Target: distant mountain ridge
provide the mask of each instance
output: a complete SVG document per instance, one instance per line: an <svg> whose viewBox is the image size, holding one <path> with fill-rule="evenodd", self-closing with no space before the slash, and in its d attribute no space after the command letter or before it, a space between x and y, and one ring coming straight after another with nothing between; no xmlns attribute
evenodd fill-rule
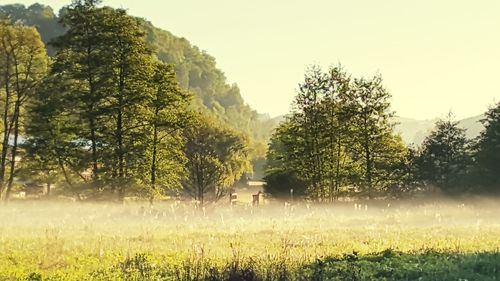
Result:
<svg viewBox="0 0 500 281"><path fill-rule="evenodd" d="M410 144L420 145L424 140L427 135L432 131L435 126L435 124L439 119L424 120L420 120L408 118L400 117L395 117L394 120L397 123L395 127L396 131L400 133L405 143ZM485 118L483 114L478 116L470 117L465 119L459 120L459 127L466 129L466 133L467 137L471 139L477 137L484 128L484 127L480 121Z"/></svg>
<svg viewBox="0 0 500 281"><path fill-rule="evenodd" d="M392 120L395 124L395 132L400 134L404 142L409 145L413 144L418 145L422 144L424 140L430 133L434 129L435 125L439 118L425 120L421 120L397 116ZM470 139L476 138L484 128L481 121L486 116L482 115L466 118L458 121L461 128L466 129L466 136ZM272 119L274 124L278 124L284 120L285 120L287 115L281 115Z"/></svg>

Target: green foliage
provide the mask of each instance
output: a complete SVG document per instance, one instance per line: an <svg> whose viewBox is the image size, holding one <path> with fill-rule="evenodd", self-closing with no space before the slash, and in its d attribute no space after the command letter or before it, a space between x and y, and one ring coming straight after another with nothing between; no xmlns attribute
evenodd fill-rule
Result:
<svg viewBox="0 0 500 281"><path fill-rule="evenodd" d="M126 192L138 191L150 195L163 193L167 190L178 187L182 175L181 166L183 162L181 132L189 115L187 108L190 96L179 88L172 66L159 62L151 53L145 41L145 35L140 21L127 15L124 10L96 7L97 1L77 1L67 7L61 20L68 32L53 41L57 49L50 75L44 80L43 87L31 109L30 137L27 146L30 153L28 158L33 164L41 162L64 175L67 186L90 187L97 191L113 191L123 198Z"/></svg>
<svg viewBox="0 0 500 281"><path fill-rule="evenodd" d="M389 100L390 96L382 85L382 80L378 75L371 79L352 79L340 66L330 68L328 72L323 72L319 67L313 66L306 74L304 83L300 85L292 114L278 128L272 138L267 156L268 161L267 176L278 180L280 174L296 175L297 179L307 186L307 195L314 200L332 200L339 196L341 189L352 187L371 197L378 192L385 192L390 189L401 188L405 183L401 180L406 160L406 149L400 137L393 132L393 126L390 122Z"/></svg>
<svg viewBox="0 0 500 281"><path fill-rule="evenodd" d="M303 147L297 134L298 129L292 121L288 119L279 125L271 139L267 155L266 175L263 179L267 182L264 187L266 193L270 193L273 197L282 198L291 198L290 190L293 189L296 196L303 196L306 194L307 184L299 175L295 167L300 166L300 151Z"/></svg>
<svg viewBox="0 0 500 281"><path fill-rule="evenodd" d="M173 66L157 61L155 65L154 75L152 83L154 89L152 95L148 100L147 109L147 115L148 125L145 129L144 134L146 138L144 143L146 151L146 158L143 175L148 176L144 183L149 184L151 196L165 194L169 191L179 189L182 180L185 175L184 170L185 156L183 153L183 148L184 140L182 136L182 131L186 126L190 118L190 113L187 108L191 97L188 93L182 90L177 82Z"/></svg>
<svg viewBox="0 0 500 281"><path fill-rule="evenodd" d="M307 186L294 172L287 170L278 170L276 169L268 172L264 179L265 180L264 191L269 194L273 196L274 198L293 199L293 196L297 196L301 197L306 195Z"/></svg>
<svg viewBox="0 0 500 281"><path fill-rule="evenodd" d="M244 103L237 85L229 85L222 71L216 67L215 59L207 53L192 45L184 38L177 37L167 31L154 27L151 23L141 19L137 19L146 35L146 41L148 46L161 61L174 66L176 76L182 88L194 94L192 106L233 129L249 136L250 155L253 160L265 157L265 145L269 139L273 129L277 124L277 120L269 118L267 115L259 114ZM38 4L27 7L17 4L0 6L0 15L8 15L14 19L37 27L45 43L47 43L64 34L67 29L58 23L59 18L55 15L50 7ZM50 55L55 55L59 44L47 45ZM63 8L60 13L60 17L67 17L66 13L71 11L71 8ZM257 168L255 177L261 176L262 171Z"/></svg>
<svg viewBox="0 0 500 281"><path fill-rule="evenodd" d="M209 199L217 200L229 193L229 190L236 181L246 172L250 170L248 155L247 140L233 131L222 127L217 122L205 117L197 116L189 127L185 130L184 135L186 142L184 148L184 152L187 158L186 168L188 176L183 184L184 191L203 204L206 199L206 194L210 193Z"/></svg>
<svg viewBox="0 0 500 281"><path fill-rule="evenodd" d="M42 42L39 34L34 28L20 24L13 23L9 20L0 20L0 95L3 102L1 106L3 115L2 122L2 146L0 160L0 197L4 190L6 171L8 168L9 172L5 198L8 199L13 186L18 166L18 148L20 140L20 135L24 132L25 114L26 105L32 100L40 86L40 83L46 74L48 65L48 59L43 42Z"/></svg>
<svg viewBox="0 0 500 281"><path fill-rule="evenodd" d="M60 185L66 187L71 193L79 181L86 181L87 179L84 175L87 168L87 151L81 149L81 145L78 141L78 131L73 128L77 118L68 114L65 107L61 106L68 98L68 94L67 89L71 87L72 82L60 79L61 75L49 75L44 80L29 106L28 111L26 129L27 139L23 146L26 152L25 156L22 163L22 174L26 177L32 177L39 173L44 174L48 173L53 176L48 178L52 179L51 184ZM40 166L47 167L50 171L39 171Z"/></svg>
<svg viewBox="0 0 500 281"><path fill-rule="evenodd" d="M425 140L417 162L418 164L419 178L428 185L438 187L447 192L458 192L465 188L464 184L466 179L470 164L470 143L466 137L465 130L458 127L458 122L453 121L450 116L447 120L441 120L436 123L436 128Z"/></svg>
<svg viewBox="0 0 500 281"><path fill-rule="evenodd" d="M36 27L41 36L43 41L47 46L47 50L50 56L55 55L55 50L51 45L47 45L52 39L64 34L65 30L58 22L58 20L51 7L37 3L27 7L21 4L13 4L0 6L0 14L11 19L12 21L26 25Z"/></svg>
<svg viewBox="0 0 500 281"><path fill-rule="evenodd" d="M319 259L314 263L307 267L307 272L312 275L311 280L496 280L498 275L496 263L497 253L458 254L444 253L430 251L423 253L401 253L388 249L382 252L372 254L365 256L359 256L355 253L346 255L340 258L330 257Z"/></svg>
<svg viewBox="0 0 500 281"><path fill-rule="evenodd" d="M353 90L348 94L347 111L350 112L350 122L352 129L354 143L349 146L352 152L358 160L361 166L361 172L358 183L367 194L372 198L374 190L383 191L395 180L399 177L397 166L404 161L406 149L400 136L395 134L390 119L394 115L390 111L390 95L383 86L381 77L378 75L370 79L354 79L353 86Z"/></svg>
<svg viewBox="0 0 500 281"><path fill-rule="evenodd" d="M500 102L487 111L485 119L482 122L486 129L481 134L478 139L476 146L475 161L475 182L477 182L487 191L500 193L500 174L499 170L500 156Z"/></svg>
<svg viewBox="0 0 500 281"><path fill-rule="evenodd" d="M128 16L124 10L100 6L100 1L80 0L64 8L60 16L60 26L66 32L56 37L45 34L55 49L51 70L29 108L28 140L23 146L26 151L22 176L40 179L48 185L62 185L78 193L84 188L93 188L93 194L110 191L123 198L126 192L153 197L178 190L182 182L186 190L194 188L183 165L197 162L190 153L202 146L207 149L204 158L210 165L210 180L202 183L204 192L213 191L215 198L221 197L244 173L250 173L248 158L250 154L257 159L265 154L263 142L265 134L252 141L223 127L236 127L245 134L252 131L250 124L260 124L257 114L244 104L236 85L228 86L222 72L215 67L215 59L191 46L187 41L155 28L149 22ZM36 24L43 18L45 22L57 19L49 8L39 5L28 7L18 6L3 6L0 12L27 24ZM193 106L209 117L193 122L193 126L187 129ZM44 14L33 18L29 23L24 17L37 12ZM173 65L159 61L150 50L151 46L162 60ZM194 104L190 94L183 88L196 93ZM210 139L210 146L203 142ZM163 41L170 44L156 44Z"/></svg>

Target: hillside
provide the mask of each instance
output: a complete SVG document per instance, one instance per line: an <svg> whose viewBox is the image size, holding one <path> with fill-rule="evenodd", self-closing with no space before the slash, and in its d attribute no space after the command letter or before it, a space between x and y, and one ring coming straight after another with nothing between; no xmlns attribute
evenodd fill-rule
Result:
<svg viewBox="0 0 500 281"><path fill-rule="evenodd" d="M409 144L421 144L425 138L434 127L435 123L438 119L424 120L419 120L407 118L400 117L396 117L395 122L397 123L396 127L396 131L402 135L404 141ZM459 127L466 129L466 134L468 138L473 138L477 137L484 128L480 121L485 116L480 115L460 120L459 121Z"/></svg>
<svg viewBox="0 0 500 281"><path fill-rule="evenodd" d="M393 121L396 123L395 129L397 133L401 134L403 141L407 144L411 144L420 145L431 131L434 127L438 119L421 120L415 119L396 116ZM470 117L465 119L459 120L459 127L466 129L466 134L468 138L472 139L477 137L484 128L480 121L484 118L483 114L478 116ZM278 123L284 120L285 116L279 116L271 120L274 120L273 124Z"/></svg>
<svg viewBox="0 0 500 281"><path fill-rule="evenodd" d="M147 33L147 41L160 60L175 65L177 77L182 87L192 92L195 97L195 105L200 110L215 116L230 127L245 134L249 135L252 142L254 157L263 157L268 139L277 123L267 115L258 113L245 103L236 84L229 85L224 74L217 66L215 58L190 43L187 39L178 37L167 31L156 27L144 19L140 19ZM0 5L0 15L7 15L16 21L20 21L26 24L35 26L46 44L49 55L53 55L56 50L48 43L54 38L64 33L64 29L58 22L58 17L50 6L39 4L34 4L28 7L21 4Z"/></svg>

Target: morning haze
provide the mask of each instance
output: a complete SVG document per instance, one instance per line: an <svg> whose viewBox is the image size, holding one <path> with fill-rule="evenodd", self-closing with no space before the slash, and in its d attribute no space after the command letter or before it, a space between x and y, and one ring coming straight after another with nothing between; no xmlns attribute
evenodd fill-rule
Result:
<svg viewBox="0 0 500 281"><path fill-rule="evenodd" d="M191 1L43 0L39 3L0 3L0 280L174 280L179 281L396 280L500 280L500 105L497 79L499 60L499 4L493 0L478 3L387 1Z"/></svg>
<svg viewBox="0 0 500 281"><path fill-rule="evenodd" d="M216 58L218 66L223 70L230 81L238 84L246 102L261 113L268 113L274 116L286 114L306 66L315 63L326 66L340 62L355 75L369 76L380 71L393 97L393 108L399 116L418 119L431 119L444 116L451 110L460 119L479 115L500 98L500 85L491 82L497 79L496 70L500 62L500 39L498 35L500 3L494 0L485 0L478 3L469 1L366 1L230 1L153 1L109 0L104 4L128 10L130 14L146 18L159 27L186 38ZM58 9L68 1L47 0L43 3ZM35 1L22 0L18 3L31 4Z"/></svg>

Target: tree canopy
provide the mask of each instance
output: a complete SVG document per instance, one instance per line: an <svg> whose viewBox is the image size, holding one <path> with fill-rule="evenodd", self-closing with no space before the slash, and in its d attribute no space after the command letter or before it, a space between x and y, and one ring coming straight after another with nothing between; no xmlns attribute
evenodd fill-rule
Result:
<svg viewBox="0 0 500 281"><path fill-rule="evenodd" d="M137 18L137 21L145 35L147 46L160 60L174 67L176 76L181 88L192 93L194 97L192 105L196 109L208 114L233 129L249 136L250 155L255 166L254 172L257 177L262 174L262 164L259 164L265 156L265 147L272 133L277 124L277 120L269 118L267 115L258 113L246 104L240 94L240 90L236 84L228 84L225 75L216 65L215 58L190 43L187 39L176 36L169 32L156 27L146 20ZM0 14L7 15L14 20L37 28L46 44L50 55L55 55L57 50L57 44L50 44L56 38L64 34L66 29L59 21L69 11L66 7L61 10L58 17L50 7L40 4L34 4L28 7L18 4L0 6Z"/></svg>
<svg viewBox="0 0 500 281"><path fill-rule="evenodd" d="M389 95L382 85L382 80L379 75L369 79L353 78L345 72L341 66L330 68L326 73L316 66L312 66L306 73L304 82L300 84L293 110L288 119L279 126L272 138L268 153L267 190L284 190L277 181L281 174L293 175L298 186L304 183L307 188L306 194L312 199L321 201L337 199L342 188L353 188L371 198L377 192L386 190L398 180L399 174L398 165L405 160L405 149L400 137L394 133L390 122Z"/></svg>

